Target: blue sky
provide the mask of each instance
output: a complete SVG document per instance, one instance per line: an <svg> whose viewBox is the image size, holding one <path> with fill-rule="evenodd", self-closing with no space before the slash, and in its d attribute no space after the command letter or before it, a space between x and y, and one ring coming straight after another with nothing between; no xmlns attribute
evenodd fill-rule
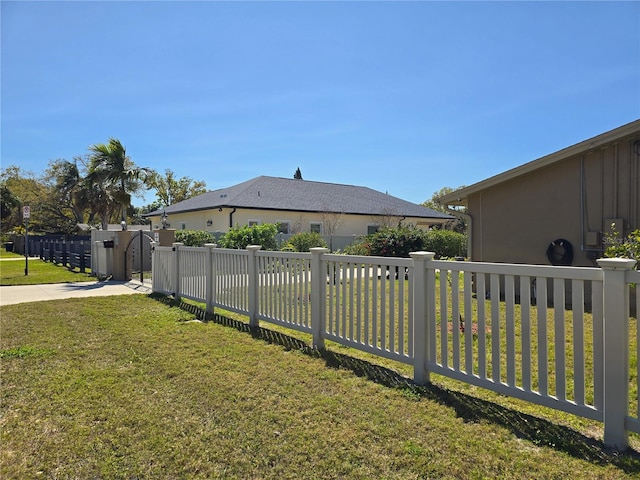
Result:
<svg viewBox="0 0 640 480"><path fill-rule="evenodd" d="M305 179L366 186L419 204L443 187L466 186L640 118L640 2L160 2L13 2L1 1L1 167L16 165L40 175L50 160L85 155L89 145L119 138L135 164L205 181L209 189L224 188L260 175L291 177L299 166ZM155 199L151 192L133 204L148 204Z"/></svg>

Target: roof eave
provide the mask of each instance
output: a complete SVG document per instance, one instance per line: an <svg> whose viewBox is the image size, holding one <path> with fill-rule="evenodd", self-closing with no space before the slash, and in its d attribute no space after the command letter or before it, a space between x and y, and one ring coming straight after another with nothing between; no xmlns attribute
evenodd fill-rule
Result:
<svg viewBox="0 0 640 480"><path fill-rule="evenodd" d="M344 212L332 211L324 212L316 210L295 209L295 210L285 208L263 207L241 205L226 204L222 205L214 205L209 207L205 207L181 210L172 212L166 212L167 215L171 215L210 210L228 208L239 208L249 210L284 211L292 211L304 213L320 213L354 215L375 216L387 216L389 215L384 213L352 212ZM415 218L421 218L429 220L444 221L454 219L456 218L444 213L442 217L438 217L407 214L398 214L394 216L401 216ZM164 209L140 215L145 218L157 216L161 216L165 211Z"/></svg>
<svg viewBox="0 0 640 480"><path fill-rule="evenodd" d="M465 205L467 197L473 194L521 176L584 152L598 149L606 144L636 133L640 131L640 119L596 136L571 146L554 153L547 155L486 179L470 186L462 188L438 198L437 201L443 205Z"/></svg>

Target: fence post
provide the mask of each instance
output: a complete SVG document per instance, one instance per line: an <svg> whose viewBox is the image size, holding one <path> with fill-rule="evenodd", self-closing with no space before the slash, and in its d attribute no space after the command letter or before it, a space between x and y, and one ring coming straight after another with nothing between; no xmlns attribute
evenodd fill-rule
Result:
<svg viewBox="0 0 640 480"><path fill-rule="evenodd" d="M154 292L156 291L156 278L158 278L157 270L155 267L157 261L156 258L157 253L155 248L158 243L154 241L150 241L151 255L151 270L152 274L151 278L152 280L152 284L151 291ZM156 273L156 275L153 274Z"/></svg>
<svg viewBox="0 0 640 480"><path fill-rule="evenodd" d="M248 295L249 325L252 327L259 327L259 322L257 317L258 301L257 303L258 295L258 276L257 259L256 254L262 247L258 245L248 245L246 248L249 254L248 263Z"/></svg>
<svg viewBox="0 0 640 480"><path fill-rule="evenodd" d="M81 243L81 248L79 254L79 268L81 273L85 273L86 263L86 253L84 249L84 245L82 244Z"/></svg>
<svg viewBox="0 0 640 480"><path fill-rule="evenodd" d="M329 248L316 247L309 249L312 255L311 262L311 313L312 343L313 348L320 350L325 348L323 335L324 331L326 315L325 316L326 304L326 284L327 278L326 273L326 269L323 269L322 256L326 253L330 252Z"/></svg>
<svg viewBox="0 0 640 480"><path fill-rule="evenodd" d="M214 254L213 250L218 245L207 243L203 246L206 247L206 264L205 277L206 275L205 284L205 297L206 313L213 314L214 310L213 304L214 300Z"/></svg>
<svg viewBox="0 0 640 480"><path fill-rule="evenodd" d="M180 300L181 281L181 277L179 259L179 250L183 243L177 242L172 243L173 255L173 261L174 281L173 279L174 287L174 296L175 300Z"/></svg>
<svg viewBox="0 0 640 480"><path fill-rule="evenodd" d="M98 279L101 279L101 270L99 250L101 242L99 241L95 241L92 247L92 266L91 270L95 275Z"/></svg>
<svg viewBox="0 0 640 480"><path fill-rule="evenodd" d="M625 427L625 421L628 414L629 386L629 288L625 281L625 272L632 269L636 265L636 260L617 258L605 258L596 260L603 271L603 290L604 374L604 442L607 446L622 450L628 449L628 433Z"/></svg>
<svg viewBox="0 0 640 480"><path fill-rule="evenodd" d="M68 246L67 244L64 240L62 243L62 251L61 249L62 255L62 265L66 267L69 263L68 258Z"/></svg>
<svg viewBox="0 0 640 480"><path fill-rule="evenodd" d="M429 347L429 332L428 323L429 299L432 298L429 289L435 288L427 280L427 262L433 260L435 253L431 252L413 252L409 254L413 261L413 310L414 332L414 343L413 347L414 357L414 382L419 385L424 385L430 382L430 376L426 364L430 356Z"/></svg>

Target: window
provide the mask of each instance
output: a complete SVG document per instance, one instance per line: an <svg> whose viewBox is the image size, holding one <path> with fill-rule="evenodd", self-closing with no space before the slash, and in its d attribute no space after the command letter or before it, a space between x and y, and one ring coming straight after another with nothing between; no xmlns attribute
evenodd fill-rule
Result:
<svg viewBox="0 0 640 480"><path fill-rule="evenodd" d="M368 225L367 228L367 234L370 235L375 233L379 230L379 226L377 225Z"/></svg>
<svg viewBox="0 0 640 480"><path fill-rule="evenodd" d="M248 220L248 226L251 227L256 226L260 224L259 220Z"/></svg>
<svg viewBox="0 0 640 480"><path fill-rule="evenodd" d="M181 223L181 230L185 230L186 228L186 223Z"/></svg>
<svg viewBox="0 0 640 480"><path fill-rule="evenodd" d="M289 234L290 230L290 223L288 222L277 222L278 232L279 233L285 234Z"/></svg>
<svg viewBox="0 0 640 480"><path fill-rule="evenodd" d="M310 232L314 233L318 233L321 234L322 232L322 223L318 222L311 222L310 225Z"/></svg>

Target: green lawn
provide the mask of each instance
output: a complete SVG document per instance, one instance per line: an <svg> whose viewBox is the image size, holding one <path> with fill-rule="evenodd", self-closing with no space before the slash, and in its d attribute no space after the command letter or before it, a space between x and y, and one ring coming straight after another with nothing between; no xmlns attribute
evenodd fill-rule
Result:
<svg viewBox="0 0 640 480"><path fill-rule="evenodd" d="M13 252L7 252L5 248L3 247L1 248L0 249L0 258L20 258L20 257L24 258L24 256Z"/></svg>
<svg viewBox="0 0 640 480"><path fill-rule="evenodd" d="M41 260L34 257L28 259L28 274L25 276L25 262L23 257L23 261L17 260L0 260L0 285L26 285L56 283L73 282L81 282L95 280L89 273L82 273L77 269L72 269Z"/></svg>
<svg viewBox="0 0 640 480"><path fill-rule="evenodd" d="M241 320L218 316L206 323L195 322L196 307L138 295L44 302L0 307L0 358L2 390L0 425L0 478L308 478L329 479L504 478L632 478L640 476L640 456L613 454L591 437L599 424L584 423L582 430L566 426L564 416L509 400L476 395L481 391L437 377L431 387L416 387L404 375L407 368L332 345L321 355L283 329L251 329Z"/></svg>

